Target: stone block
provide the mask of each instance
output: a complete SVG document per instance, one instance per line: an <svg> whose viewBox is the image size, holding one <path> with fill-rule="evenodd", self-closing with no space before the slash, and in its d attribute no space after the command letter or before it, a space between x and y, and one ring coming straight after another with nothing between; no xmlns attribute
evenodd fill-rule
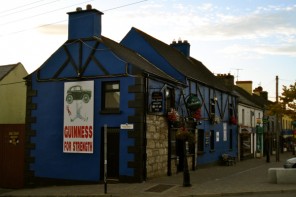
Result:
<svg viewBox="0 0 296 197"><path fill-rule="evenodd" d="M296 182L296 169L294 168L269 168L268 171L268 175L269 181L270 183L285 184L295 184Z"/></svg>
<svg viewBox="0 0 296 197"><path fill-rule="evenodd" d="M277 182L278 184L287 183L296 183L296 169L290 168L287 169L283 168L282 169L278 169L276 175L277 173Z"/></svg>
<svg viewBox="0 0 296 197"><path fill-rule="evenodd" d="M268 178L270 183L277 183L276 169L278 168L269 168L268 171Z"/></svg>

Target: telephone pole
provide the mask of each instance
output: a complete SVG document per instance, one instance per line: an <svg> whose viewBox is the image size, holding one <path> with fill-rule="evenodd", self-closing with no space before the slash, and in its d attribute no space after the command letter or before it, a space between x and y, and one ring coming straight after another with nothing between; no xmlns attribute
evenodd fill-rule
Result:
<svg viewBox="0 0 296 197"><path fill-rule="evenodd" d="M279 155L280 149L279 144L280 146L279 139L279 131L280 133L279 124L279 115L277 111L276 116L276 162L279 162L280 160ZM278 106L278 76L276 76L276 103Z"/></svg>

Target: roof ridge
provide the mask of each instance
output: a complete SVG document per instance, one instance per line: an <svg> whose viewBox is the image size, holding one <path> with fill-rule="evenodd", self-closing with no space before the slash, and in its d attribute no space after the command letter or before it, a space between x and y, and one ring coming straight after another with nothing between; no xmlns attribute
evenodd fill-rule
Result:
<svg viewBox="0 0 296 197"><path fill-rule="evenodd" d="M11 64L0 66L0 81L6 77L10 72L20 64L20 62L19 62L15 64Z"/></svg>

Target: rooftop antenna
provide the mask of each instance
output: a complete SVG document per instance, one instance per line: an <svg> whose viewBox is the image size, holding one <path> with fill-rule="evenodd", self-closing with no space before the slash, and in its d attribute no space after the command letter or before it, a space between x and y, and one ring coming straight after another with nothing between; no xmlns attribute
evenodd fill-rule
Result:
<svg viewBox="0 0 296 197"><path fill-rule="evenodd" d="M235 81L239 81L239 71L244 69L236 68L231 68L235 70L236 70L237 74L236 72L236 76L237 80Z"/></svg>

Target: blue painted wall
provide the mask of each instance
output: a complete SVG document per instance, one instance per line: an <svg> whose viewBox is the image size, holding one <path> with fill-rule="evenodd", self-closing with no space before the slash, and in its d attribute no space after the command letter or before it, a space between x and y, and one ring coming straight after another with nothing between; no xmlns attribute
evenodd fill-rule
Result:
<svg viewBox="0 0 296 197"><path fill-rule="evenodd" d="M202 129L206 132L213 130L215 134L219 133L219 141L217 141L215 136L215 149L210 151L210 145L204 147L204 153L198 156L197 161L198 164L202 164L211 163L219 161L220 157L222 153L230 153L237 156L237 127L229 124L229 118L228 98L235 98L228 93L222 92L214 88L198 83L198 79L197 79L191 83L185 79L188 77L177 71L173 66L169 64L167 60L162 57L157 51L157 49L154 49L133 27L124 38L121 42L124 45L131 48L139 53L144 57L150 61L160 69L177 79L188 84L191 87L184 88L184 98L187 98L191 94L197 94L203 103L202 111L202 115L203 119L197 129ZM217 102L215 106L215 115L219 116L221 120L219 124L212 125L209 120L209 115L207 111L209 112L210 108L210 99L214 99L214 96L217 97ZM180 95L182 97L180 90L177 89L175 93L176 97L176 107L180 115L186 117L188 116L185 103L183 98L180 99ZM233 149L229 151L229 130L232 129ZM223 123L226 123L227 135L227 141L223 141ZM200 92L198 91L198 87L200 88Z"/></svg>
<svg viewBox="0 0 296 197"><path fill-rule="evenodd" d="M128 87L135 84L135 79L132 77L117 77L94 79L94 150L93 154L85 154L63 153L63 128L64 88L64 82L67 80L57 81L49 81L41 82L36 79L39 74L39 79L43 80L52 78L66 60L67 56L65 50L61 47L46 61L38 71L32 74L32 89L37 91L37 96L32 98L32 102L36 104L37 108L32 111L32 116L37 118L37 121L31 125L32 129L36 131L36 136L31 138L31 142L35 143L36 149L31 151L31 156L35 158L35 162L31 165L31 169L37 177L42 177L60 179L95 181L100 180L100 168L103 163L100 159L102 151L101 148L101 135L102 129L105 123L109 127L115 127L119 128L121 123L128 123L128 116L133 115L134 111L132 108L128 108L128 101L134 99L134 94L128 92ZM97 75L97 76L106 75L106 71L111 74L119 74L125 72L125 62L117 58L101 43L94 57L107 69L103 72L98 66L91 61L83 76L85 77ZM101 108L102 88L101 86L103 81L120 81L120 114L100 114ZM128 147L135 144L134 139L129 139L126 129L120 132L120 155L119 174L125 176L134 176L134 169L128 168L128 162L133 161L135 159L133 154L128 153ZM79 66L79 43L72 43L67 46L75 63ZM69 77L73 78L77 77L77 72L73 66L69 63L60 74L59 77ZM91 42L83 43L83 52L82 62L85 62L90 52L89 47L95 44Z"/></svg>

